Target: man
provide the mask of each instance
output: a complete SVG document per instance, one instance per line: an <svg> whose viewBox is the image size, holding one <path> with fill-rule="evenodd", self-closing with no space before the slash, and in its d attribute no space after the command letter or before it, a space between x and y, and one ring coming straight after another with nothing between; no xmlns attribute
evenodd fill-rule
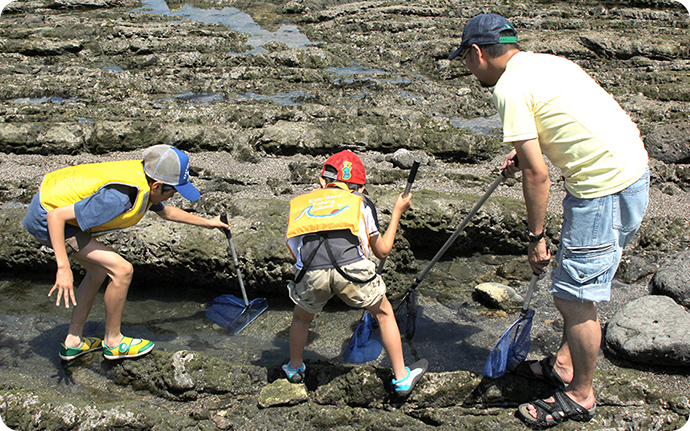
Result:
<svg viewBox="0 0 690 431"><path fill-rule="evenodd" d="M64 299L65 307L74 306L68 333L58 355L64 360L71 360L89 352L102 350L105 358L112 360L142 356L153 349L154 343L148 340L123 336L120 329L127 294L133 273L132 265L112 249L99 242L96 237L131 226L139 222L148 210L155 211L162 219L209 228L228 229L227 225L220 221L220 217L206 219L163 203L177 192L190 201L197 200L201 195L189 181L189 158L184 152L167 145L157 145L144 150L143 159L86 164L67 167L46 174L39 190L30 205L23 223L27 230L43 244L53 248L57 265L56 281L48 296L56 291L56 306ZM109 279L104 296L106 318L104 339L82 336L83 329L97 293L105 279ZM73 286L73 276L68 255L85 267L86 273L77 290Z"/></svg>
<svg viewBox="0 0 690 431"><path fill-rule="evenodd" d="M549 173L543 155L562 171L567 195L563 202L564 218L550 293L564 321L563 341L556 355L539 361L525 361L516 371L525 376L545 380L557 388L553 397L521 405L517 413L530 425L549 426L568 419L588 421L596 409L592 381L602 337L595 303L610 300L610 287L624 248L639 227L647 207L649 183L646 152L637 127L614 99L577 65L568 60L554 56L521 51L517 43L517 33L511 23L503 17L495 14L482 14L471 19L464 28L461 45L449 58L461 57L472 74L486 87L494 87L493 100L502 120L504 141L515 146L502 165L511 176L520 169L527 212L528 260L534 273L543 273L551 257L544 236L544 222L550 187ZM519 169L511 159L516 153L519 161Z"/></svg>

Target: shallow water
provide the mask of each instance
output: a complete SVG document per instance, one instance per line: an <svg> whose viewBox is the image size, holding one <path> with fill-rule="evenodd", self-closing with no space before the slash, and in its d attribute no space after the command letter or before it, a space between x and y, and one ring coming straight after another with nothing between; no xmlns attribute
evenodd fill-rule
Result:
<svg viewBox="0 0 690 431"><path fill-rule="evenodd" d="M275 369L289 360L288 336L293 306L286 294L267 296L268 309L238 334L232 335L205 318L205 304L216 296L217 292L205 294L198 289L135 286L130 289L124 314L122 331L125 335L149 339L155 342L157 349L170 352L189 350L200 352L237 364L250 364ZM519 312L509 313L488 309L471 300L471 289L461 292L454 288L455 300L439 302L443 288L453 280L465 280L460 283L467 286L467 274L458 274L458 268L471 266L468 261L440 261L428 275L418 289L420 305L416 334L411 342L402 342L406 364L423 357L429 361L429 371L436 372L467 370L479 374L493 346L503 333L519 317ZM0 363L20 369L30 364L45 367L46 362L54 365L55 375L51 377L58 386L68 385L67 372L58 356L59 347L67 332L71 311L62 306L56 307L54 298L48 298L47 294L53 283L52 276L0 274ZM362 315L362 311L348 308L337 299L332 299L312 323L304 356L307 362L321 360L336 364L342 362L342 353ZM528 358L537 359L556 350L560 341L561 322L548 291L550 277L546 276L539 281L530 307L536 311L531 332L531 350ZM639 373L672 393L690 393L690 382L687 371L647 366L634 366ZM604 324L624 304L646 293L645 284L627 285L614 280L611 302L599 304L599 315ZM96 299L83 334L101 337L104 331L103 289ZM603 370L633 366L612 360L600 353L596 369ZM386 355L383 351L378 359L368 364L382 367L391 367ZM241 297L238 286L228 286L227 293ZM515 289L523 295L527 286L525 281ZM257 298L248 286L247 291L250 300Z"/></svg>
<svg viewBox="0 0 690 431"><path fill-rule="evenodd" d="M130 290L124 314L122 331L125 335L147 338L155 342L158 348L166 351L195 350L233 362L270 367L283 364L289 357L288 333L292 317L293 306L286 294L267 297L269 308L238 334L232 335L206 318L204 314L206 303L214 297L201 297L196 289L194 294L186 294L183 288L171 294L162 294L156 288L149 292L142 286L133 286ZM480 372L494 342L517 316L505 316L494 320L476 317L476 305L468 304L466 300L457 300L441 304L428 296L420 288L420 312L417 321L417 331L412 341L403 343L406 361L410 363L421 357L428 358L432 371L470 370ZM58 363L57 351L66 334L72 310L55 304L55 296L48 298L47 294L53 282L50 278L5 276L0 279L0 294L5 300L0 303L0 322L33 318L55 319L56 325L40 334L42 348L37 353L50 357L52 361ZM335 363L343 362L341 355L362 315L362 311L348 308L334 297L327 305L322 313L317 314L311 326L305 360L325 360ZM101 289L91 311L84 335L102 336L104 327L103 289ZM387 356L383 353L373 364L389 367ZM240 293L229 288L227 292L241 297ZM256 299L248 288L249 300Z"/></svg>
<svg viewBox="0 0 690 431"><path fill-rule="evenodd" d="M247 42L255 49L243 54L253 55L267 52L262 45L272 41L284 43L290 48L303 48L312 44L306 36L293 24L283 24L274 32L265 29L255 22L251 15L234 7L227 7L220 9L202 9L186 4L176 11L171 11L167 4L164 0L143 0L144 7L130 11L136 13L148 13L175 17L208 24L224 24L231 30L251 35Z"/></svg>

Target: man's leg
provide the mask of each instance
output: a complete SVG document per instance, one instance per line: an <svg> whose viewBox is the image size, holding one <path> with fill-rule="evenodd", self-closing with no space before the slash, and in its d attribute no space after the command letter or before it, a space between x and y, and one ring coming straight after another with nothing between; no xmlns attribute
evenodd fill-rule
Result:
<svg viewBox="0 0 690 431"><path fill-rule="evenodd" d="M593 379L597 358L601 345L602 336L600 323L597 315L596 304L592 302L569 301L554 297L554 302L564 319L564 328L567 344L569 348L573 366L573 378L566 389L566 393L579 404L586 408L591 408L595 401L593 389Z"/></svg>
<svg viewBox="0 0 690 431"><path fill-rule="evenodd" d="M577 403L586 409L593 407L596 401L593 390L593 377L602 337L600 323L597 315L595 303L589 302L569 301L554 297L554 302L564 320L564 326L565 342L562 347L568 349L573 368L573 378L566 388L565 393ZM536 408L531 404L527 408L532 417L537 418ZM551 397L546 402L553 402L555 398Z"/></svg>
<svg viewBox="0 0 690 431"><path fill-rule="evenodd" d="M104 342L108 346L117 346L122 339L121 324L127 294L133 275L133 268L131 264L114 251L92 238L87 246L72 256L85 267L96 273L89 282L88 288L84 289L83 296L88 301L84 304L85 309L77 313L76 308L73 314L73 319L76 328L80 319L85 321L94 299L100 283L95 287L98 278L104 273L110 278L104 296L106 323ZM78 305L81 298L77 297Z"/></svg>
<svg viewBox="0 0 690 431"><path fill-rule="evenodd" d="M382 300L367 309L378 321L382 340L382 344L386 351L392 366L396 380L404 379L407 375L403 356L401 338L392 307L385 295Z"/></svg>
<svg viewBox="0 0 690 431"><path fill-rule="evenodd" d="M310 313L296 305L293 312L293 318L290 330L289 338L290 352L290 360L289 367L293 369L301 368L303 364L303 352L307 342L309 327L314 317L314 314Z"/></svg>
<svg viewBox="0 0 690 431"><path fill-rule="evenodd" d="M552 359L551 364L553 366L554 370L566 384L570 383L573 377L573 367L571 355L564 328L562 335L562 339L561 344L554 358ZM537 360L529 366L535 375L543 375L542 365Z"/></svg>

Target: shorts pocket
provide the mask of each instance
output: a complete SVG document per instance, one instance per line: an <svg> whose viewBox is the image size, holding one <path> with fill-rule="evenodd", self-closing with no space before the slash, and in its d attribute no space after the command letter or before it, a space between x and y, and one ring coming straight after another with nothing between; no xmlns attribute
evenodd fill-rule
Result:
<svg viewBox="0 0 690 431"><path fill-rule="evenodd" d="M589 247L579 247L567 248L561 263L562 268L569 276L573 280L577 283L582 284L588 283L605 273L614 265L617 254L614 242L599 246ZM607 282L611 280L600 280L597 284Z"/></svg>

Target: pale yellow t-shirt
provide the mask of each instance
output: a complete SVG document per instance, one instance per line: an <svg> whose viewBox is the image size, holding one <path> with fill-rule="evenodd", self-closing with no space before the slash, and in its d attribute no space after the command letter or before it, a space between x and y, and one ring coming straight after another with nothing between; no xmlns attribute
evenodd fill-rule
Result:
<svg viewBox="0 0 690 431"><path fill-rule="evenodd" d="M561 169L567 190L578 198L592 198L604 196L623 190L641 177L647 165L648 157L638 129L620 105L583 70L577 65L569 60L552 55L521 51L510 59L506 69L495 86L493 94L494 102L503 122L504 142L508 143L538 138L543 152L555 166Z"/></svg>

